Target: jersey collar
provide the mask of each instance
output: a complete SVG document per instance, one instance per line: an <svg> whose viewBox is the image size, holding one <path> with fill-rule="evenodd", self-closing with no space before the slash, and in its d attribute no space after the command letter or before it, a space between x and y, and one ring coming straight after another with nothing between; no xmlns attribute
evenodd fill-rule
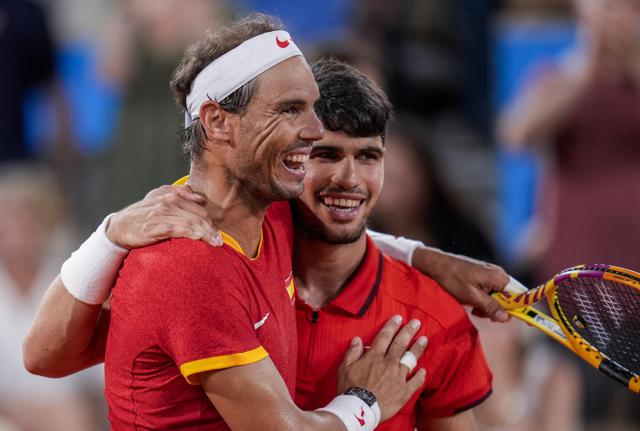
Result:
<svg viewBox="0 0 640 431"><path fill-rule="evenodd" d="M340 293L327 307L337 307L350 314L360 317L364 316L371 305L377 294L382 277L383 263L383 255L375 245L372 239L367 235L366 251L363 259L358 267L347 281L345 286Z"/></svg>

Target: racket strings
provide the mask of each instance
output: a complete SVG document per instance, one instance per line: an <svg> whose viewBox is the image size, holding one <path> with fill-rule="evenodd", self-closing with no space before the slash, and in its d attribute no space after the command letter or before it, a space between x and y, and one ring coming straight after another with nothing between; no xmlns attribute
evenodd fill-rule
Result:
<svg viewBox="0 0 640 431"><path fill-rule="evenodd" d="M560 306L570 325L581 337L607 357L623 366L636 374L640 373L640 291L623 283L591 277L578 277L565 280L558 287L558 298Z"/></svg>

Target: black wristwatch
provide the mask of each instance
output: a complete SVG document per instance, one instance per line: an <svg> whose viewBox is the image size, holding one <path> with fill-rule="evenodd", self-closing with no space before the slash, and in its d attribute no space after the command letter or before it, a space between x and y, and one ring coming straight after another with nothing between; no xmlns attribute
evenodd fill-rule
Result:
<svg viewBox="0 0 640 431"><path fill-rule="evenodd" d="M351 387L344 391L342 395L352 395L356 396L366 403L371 408L377 401L377 400L374 394L366 389L359 387Z"/></svg>

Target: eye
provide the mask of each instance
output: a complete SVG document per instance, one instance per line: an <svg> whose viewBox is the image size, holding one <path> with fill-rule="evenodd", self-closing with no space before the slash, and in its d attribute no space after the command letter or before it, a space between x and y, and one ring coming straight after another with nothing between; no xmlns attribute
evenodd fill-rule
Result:
<svg viewBox="0 0 640 431"><path fill-rule="evenodd" d="M357 159L361 160L370 161L376 161L380 160L381 156L379 153L375 152L363 152L359 154L358 153Z"/></svg>
<svg viewBox="0 0 640 431"><path fill-rule="evenodd" d="M328 160L332 161L340 159L339 158L338 154L331 152L326 151L322 152L312 153L311 158L319 158L324 160Z"/></svg>
<svg viewBox="0 0 640 431"><path fill-rule="evenodd" d="M293 106L289 106L282 109L281 110L280 112L284 114L293 115L298 114L300 110L299 109L297 106L291 105Z"/></svg>

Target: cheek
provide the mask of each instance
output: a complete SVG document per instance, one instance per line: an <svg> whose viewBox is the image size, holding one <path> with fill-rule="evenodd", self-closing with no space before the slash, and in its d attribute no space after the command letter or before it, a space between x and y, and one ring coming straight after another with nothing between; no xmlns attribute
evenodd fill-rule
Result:
<svg viewBox="0 0 640 431"><path fill-rule="evenodd" d="M263 162L269 153L279 153L281 150L279 143L283 134L283 121L280 117L272 117L262 118L245 118L243 128L246 132L241 134L241 141L247 148L247 150L252 151L255 159Z"/></svg>
<svg viewBox="0 0 640 431"><path fill-rule="evenodd" d="M384 170L382 165L377 169L373 170L367 175L365 180L370 196L371 204L375 205L381 193L384 183Z"/></svg>

